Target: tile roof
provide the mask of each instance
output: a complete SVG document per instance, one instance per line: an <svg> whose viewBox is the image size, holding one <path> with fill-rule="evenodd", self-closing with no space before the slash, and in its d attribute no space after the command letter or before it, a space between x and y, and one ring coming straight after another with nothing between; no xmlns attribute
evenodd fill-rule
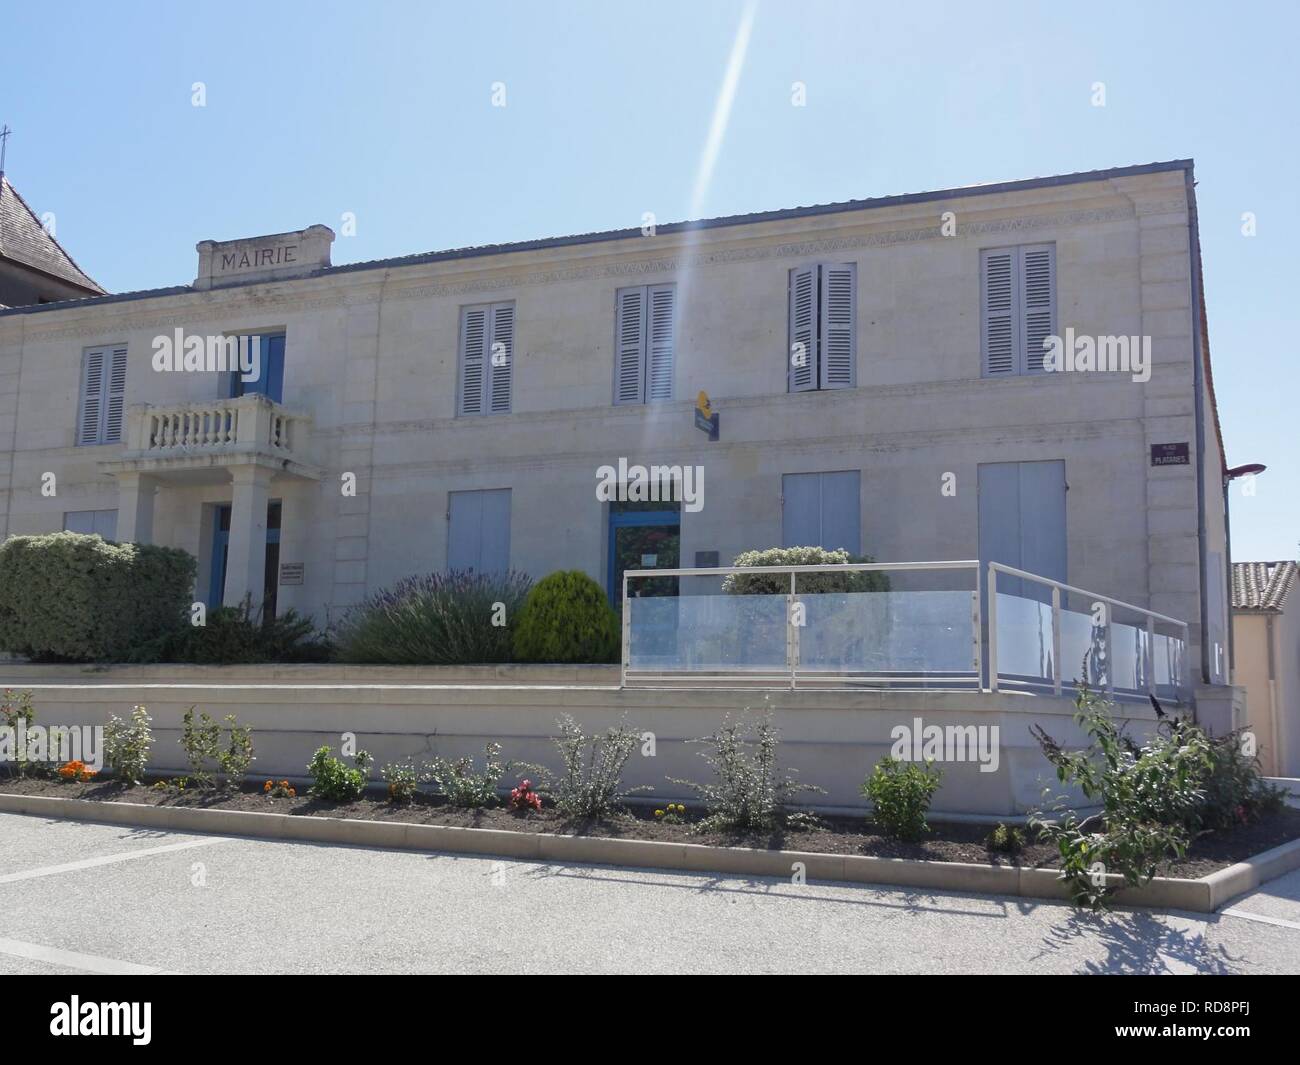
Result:
<svg viewBox="0 0 1300 1065"><path fill-rule="evenodd" d="M1232 585L1232 609L1245 610L1255 610L1280 613L1284 608L1286 598L1300 569L1296 561L1277 561L1273 562L1242 562L1233 564Z"/></svg>
<svg viewBox="0 0 1300 1065"><path fill-rule="evenodd" d="M17 192L7 178L0 174L0 257L36 270L87 290L88 294L105 294L105 290L79 267L53 236L47 231L35 213Z"/></svg>

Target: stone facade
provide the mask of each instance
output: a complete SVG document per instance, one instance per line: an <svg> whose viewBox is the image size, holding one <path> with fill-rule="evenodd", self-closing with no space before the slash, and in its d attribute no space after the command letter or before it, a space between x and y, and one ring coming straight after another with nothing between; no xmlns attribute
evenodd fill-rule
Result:
<svg viewBox="0 0 1300 1065"><path fill-rule="evenodd" d="M1227 594L1211 586L1227 574L1222 453L1199 321L1199 281L1189 163L1174 163L710 223L334 267L325 226L250 242L201 243L199 282L180 290L0 312L0 535L59 530L67 512L118 508L118 526L191 551L209 572L213 506L234 503L227 596L258 587L264 500L281 500L280 563L302 564L302 584L280 585L278 603L326 619L397 578L447 566L450 491L510 488L510 565L538 577L558 568L581 568L605 583L608 506L594 492L598 467L619 461L704 466L707 505L681 517L681 563L715 550L724 564L742 550L781 544L783 474L860 470L861 549L883 562L979 558L978 466L982 463L1063 459L1067 476L1067 582L1191 622L1193 680L1226 679ZM981 250L1028 243L1055 245L1057 324L1081 334L1150 336L1154 366L1146 384L1117 373L983 377L981 357ZM283 401L249 432L243 459L215 462L196 446L170 465L140 449L140 418L213 402L224 394L216 373L154 373L153 339L178 327L191 334L286 334ZM787 392L787 281L791 268L825 259L856 263L856 388ZM667 281L678 286L673 400L620 406L612 402L617 289ZM456 401L461 307L514 301L513 404L509 415L458 418ZM128 423L122 444L76 446L82 352L106 343L126 346ZM262 258L259 274L217 277L222 250L293 245L293 264ZM722 438L713 444L692 424L696 394L703 389L721 414ZM1187 443L1188 464L1152 466L1153 444ZM287 452L270 419L277 411L294 420L296 438ZM1209 677L1201 677L1202 606L1210 611ZM43 473L57 473L57 496L42 495ZM340 491L346 474L355 475L356 495Z"/></svg>

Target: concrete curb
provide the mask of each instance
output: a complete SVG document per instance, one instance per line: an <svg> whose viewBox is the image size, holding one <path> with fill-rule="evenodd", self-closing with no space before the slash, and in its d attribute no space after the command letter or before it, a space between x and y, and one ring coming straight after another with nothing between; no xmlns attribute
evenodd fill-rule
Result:
<svg viewBox="0 0 1300 1065"><path fill-rule="evenodd" d="M548 862L575 862L748 876L790 877L796 863L802 863L808 880L823 880L1066 901L1069 893L1054 870L789 851L775 851L653 841L617 839L338 818L129 803L0 793L0 812L223 835L479 855ZM1300 867L1300 839L1199 879L1157 878L1141 888L1121 890L1116 899L1123 904L1210 913L1267 881Z"/></svg>

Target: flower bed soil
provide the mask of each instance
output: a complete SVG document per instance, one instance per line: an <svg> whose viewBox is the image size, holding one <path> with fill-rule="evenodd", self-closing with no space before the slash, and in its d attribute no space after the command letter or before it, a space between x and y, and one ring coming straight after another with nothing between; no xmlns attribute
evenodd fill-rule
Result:
<svg viewBox="0 0 1300 1065"><path fill-rule="evenodd" d="M436 798L420 795L410 804L394 806L377 793L351 803L325 802L304 794L294 798L270 798L262 793L260 781L238 792L161 789L148 786L125 787L112 782L77 783L43 778L0 779L0 792L134 803L413 823L538 833L548 833L877 857L1052 868L1058 856L1053 846L1032 841L1017 856L990 852L983 844L991 826L931 821L931 833L923 842L907 843L884 837L864 818L826 817L817 828L754 833L701 831L691 823L700 814L688 810L687 823L674 825L655 820L651 810L631 809L603 822L576 822L565 819L549 808L519 816L501 807L473 810L454 808ZM1160 875L1184 878L1198 878L1300 837L1300 809L1287 807L1278 813L1233 830L1206 834L1196 840L1183 860L1162 865Z"/></svg>

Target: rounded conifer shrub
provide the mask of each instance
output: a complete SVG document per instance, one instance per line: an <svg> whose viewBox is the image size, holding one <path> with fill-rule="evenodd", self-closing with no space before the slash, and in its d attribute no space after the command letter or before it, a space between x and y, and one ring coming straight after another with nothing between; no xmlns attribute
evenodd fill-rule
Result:
<svg viewBox="0 0 1300 1065"><path fill-rule="evenodd" d="M617 661L620 636L620 623L605 594L597 582L580 570L554 572L537 583L529 592L516 623L514 635L514 653L517 660L526 662L601 663Z"/></svg>

